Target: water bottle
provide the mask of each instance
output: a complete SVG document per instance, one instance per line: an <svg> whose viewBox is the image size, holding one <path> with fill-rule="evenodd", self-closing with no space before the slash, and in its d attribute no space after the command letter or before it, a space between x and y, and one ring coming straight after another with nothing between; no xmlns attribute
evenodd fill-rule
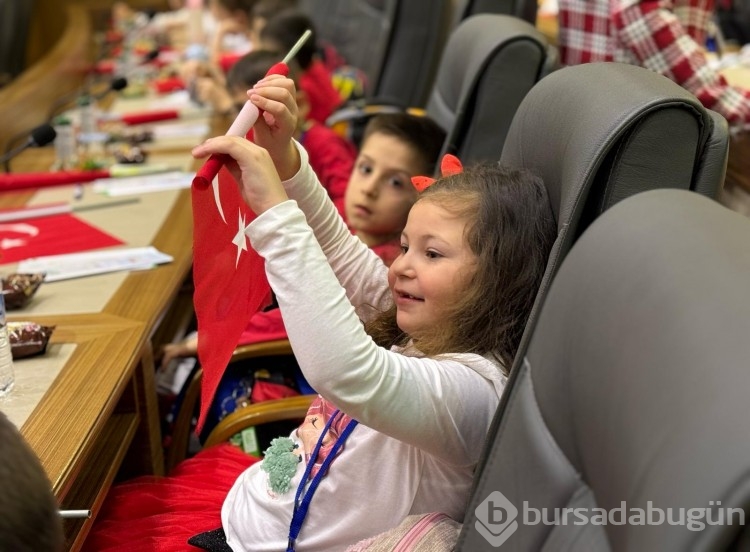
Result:
<svg viewBox="0 0 750 552"><path fill-rule="evenodd" d="M54 128L57 134L54 144L56 159L53 166L54 170L68 170L74 168L75 164L76 146L76 142L75 131L70 119L61 116L54 120Z"/></svg>
<svg viewBox="0 0 750 552"><path fill-rule="evenodd" d="M4 295L0 292L0 398L10 392L14 384L14 374L12 357L6 322Z"/></svg>

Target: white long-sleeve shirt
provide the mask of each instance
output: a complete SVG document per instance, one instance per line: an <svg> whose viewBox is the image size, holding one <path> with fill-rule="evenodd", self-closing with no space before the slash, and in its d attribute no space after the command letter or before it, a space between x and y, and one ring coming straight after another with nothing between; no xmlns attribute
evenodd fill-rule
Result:
<svg viewBox="0 0 750 552"><path fill-rule="evenodd" d="M360 422L317 489L296 544L298 552L343 550L351 544L396 526L408 514L442 511L456 520L462 520L474 469L505 382L498 364L475 354L457 354L441 359L421 357L419 351L379 348L365 332L361 321L374 313L367 305L382 309L392 301L387 282L387 269L378 257L349 232L307 163L307 155L301 147L302 167L298 174L284 184L291 199L261 214L247 229L253 248L265 258L268 278L277 298L294 354L307 380L320 395ZM295 494L306 465L299 463L289 492L280 495L270 492L267 476L257 463L244 472L233 485L222 508L222 522L233 551L285 551ZM295 431L290 437L301 445Z"/></svg>

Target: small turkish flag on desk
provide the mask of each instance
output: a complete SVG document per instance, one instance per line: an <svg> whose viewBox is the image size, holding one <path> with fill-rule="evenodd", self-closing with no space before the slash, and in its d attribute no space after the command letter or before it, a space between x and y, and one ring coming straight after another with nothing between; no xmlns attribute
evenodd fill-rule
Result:
<svg viewBox="0 0 750 552"><path fill-rule="evenodd" d="M211 169L203 167L196 175L192 188L192 201L194 225L193 252L194 304L198 328L198 356L203 372L200 413L196 430L201 431L208 410L222 376L241 335L251 319L270 299L270 288L265 274L264 261L250 246L244 230L255 217L243 201L237 183L225 167L211 181Z"/></svg>

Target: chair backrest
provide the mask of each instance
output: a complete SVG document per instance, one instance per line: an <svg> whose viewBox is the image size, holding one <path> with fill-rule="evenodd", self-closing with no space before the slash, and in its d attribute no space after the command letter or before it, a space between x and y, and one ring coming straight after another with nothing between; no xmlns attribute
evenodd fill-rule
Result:
<svg viewBox="0 0 750 552"><path fill-rule="evenodd" d="M639 192L657 188L673 188L691 190L713 198L717 197L723 184L727 163L729 136L726 120L702 106L694 96L669 79L641 67L618 63L592 63L560 69L540 80L526 96L517 110L503 148L500 163L531 169L544 179L558 226L558 234L519 352L523 351L549 284L563 259L578 236L600 214L619 201Z"/></svg>
<svg viewBox="0 0 750 552"><path fill-rule="evenodd" d="M333 44L346 61L364 72L368 80L366 96L394 102L405 107L423 107L431 89L440 57L451 25L452 9L450 0L431 0L428 7L423 0L302 0L300 6L313 20L319 38Z"/></svg>
<svg viewBox="0 0 750 552"><path fill-rule="evenodd" d="M456 550L476 552L501 550L747 550L749 531L742 526L750 514L750 427L747 423L747 391L750 387L750 344L746 329L750 314L750 247L750 220L702 196L682 190L654 190L629 198L602 215L578 240L554 280L524 358L500 404L498 429L489 444L488 459L479 473Z"/></svg>
<svg viewBox="0 0 750 552"><path fill-rule="evenodd" d="M524 20L532 24L536 23L537 10L538 4L536 0L454 0L454 26L456 26L463 20L471 16L485 13L510 15Z"/></svg>
<svg viewBox="0 0 750 552"><path fill-rule="evenodd" d="M447 137L443 152L456 154L465 163L496 160L502 151L505 138L516 110L525 96L538 80L547 73L556 60L555 48L548 45L546 39L530 24L515 17L504 15L482 14L465 19L451 34L444 52L426 109L427 114L446 130Z"/></svg>

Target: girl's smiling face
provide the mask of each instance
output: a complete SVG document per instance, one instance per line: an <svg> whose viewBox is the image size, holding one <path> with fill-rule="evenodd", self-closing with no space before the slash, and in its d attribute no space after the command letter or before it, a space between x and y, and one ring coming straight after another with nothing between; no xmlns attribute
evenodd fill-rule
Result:
<svg viewBox="0 0 750 552"><path fill-rule="evenodd" d="M455 303L464 291L476 269L478 259L465 241L466 218L456 216L431 200L421 200L412 207L401 238L402 252L389 268L389 283L397 310L397 321L399 328L413 338L418 339L421 332L440 322L449 306Z"/></svg>

